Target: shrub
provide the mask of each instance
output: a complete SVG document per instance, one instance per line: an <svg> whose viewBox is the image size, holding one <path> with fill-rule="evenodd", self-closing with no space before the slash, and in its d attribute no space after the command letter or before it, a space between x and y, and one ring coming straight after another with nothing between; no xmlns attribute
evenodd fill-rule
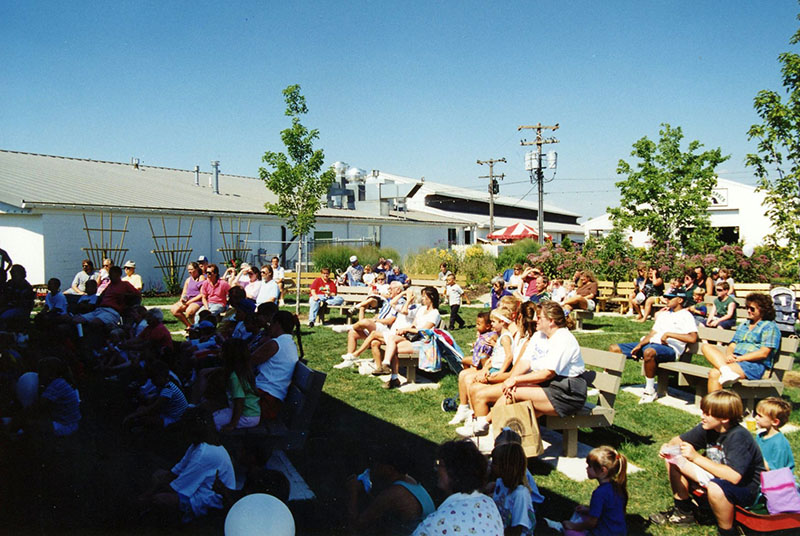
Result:
<svg viewBox="0 0 800 536"><path fill-rule="evenodd" d="M350 263L349 259L352 255L356 255L359 259L360 265L370 264L375 265L381 257L386 258L398 259L398 254L395 250L388 248L379 248L373 245L363 246L357 248L345 245L325 245L316 247L311 254L311 258L315 270L318 271L323 267L328 267L332 270L345 270Z"/></svg>
<svg viewBox="0 0 800 536"><path fill-rule="evenodd" d="M528 262L529 255L534 254L539 250L540 246L537 241L530 239L526 239L518 241L511 245L505 246L498 256L495 261L496 265L498 271L503 271L518 263L521 264Z"/></svg>
<svg viewBox="0 0 800 536"><path fill-rule="evenodd" d="M423 249L414 254L410 254L406 259L405 264L405 272L419 274L438 274L440 270L440 263L446 262L450 271L457 274L460 270L460 256L450 249L441 249L435 248Z"/></svg>
<svg viewBox="0 0 800 536"><path fill-rule="evenodd" d="M478 246L472 246L466 250L464 257L459 263L459 271L463 273L469 283L488 283L496 273L496 266L494 257Z"/></svg>

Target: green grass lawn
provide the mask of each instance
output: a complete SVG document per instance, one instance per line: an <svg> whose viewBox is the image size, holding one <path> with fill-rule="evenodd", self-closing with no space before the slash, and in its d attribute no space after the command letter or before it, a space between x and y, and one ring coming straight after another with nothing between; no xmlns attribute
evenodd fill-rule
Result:
<svg viewBox="0 0 800 536"><path fill-rule="evenodd" d="M360 472L375 453L389 449L409 455L415 460L413 475L422 481L439 502L443 497L436 495L433 464L436 445L456 437L455 428L446 424L452 415L441 412L440 403L443 398L457 396L456 376L448 372L428 376L441 383L439 390L425 390L411 394L383 390L374 378L361 376L351 370L332 369L346 349L346 333L336 333L326 327L304 328L302 335L303 347L310 366L328 374L305 451L291 458L320 500L298 521L303 533L341 533L339 520L343 506L343 483L348 474ZM639 406L637 397L621 391L617 399L615 424L609 428L581 431L579 441L594 446L608 444L617 448L643 471L630 475L628 487L630 495L628 510L631 534L696 535L716 534L716 527L702 526L687 528L644 526L636 517L644 520L652 513L671 506L671 496L664 466L657 454L661 444L698 423L698 417L656 403ZM577 483L537 460L531 460L530 468L547 499L544 507L547 516L558 520L567 518L576 504L587 504L596 482ZM606 349L610 343L636 340L650 328L650 323L642 325L618 316L597 316L585 325L586 332L575 334L582 346ZM629 360L623 376L623 385L643 383L640 364ZM464 351L468 351L475 336L474 328L454 331L455 338ZM792 422L798 423L797 409L800 405L800 390L788 387L784 393L794 403ZM467 308L461 312L468 325L473 326L478 309ZM800 432L788 436L795 451L800 453ZM331 321L344 322L343 318L333 315Z"/></svg>

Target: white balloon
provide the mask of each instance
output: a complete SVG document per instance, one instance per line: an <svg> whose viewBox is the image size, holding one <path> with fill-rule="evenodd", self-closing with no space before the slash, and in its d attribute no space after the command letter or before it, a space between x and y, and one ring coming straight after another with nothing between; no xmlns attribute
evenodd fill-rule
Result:
<svg viewBox="0 0 800 536"><path fill-rule="evenodd" d="M750 257L753 255L754 251L754 246L750 244L747 244L742 247L742 251L745 256Z"/></svg>
<svg viewBox="0 0 800 536"><path fill-rule="evenodd" d="M39 383L38 374L35 372L28 372L21 375L17 381L16 390L18 399L24 408L30 407L38 398Z"/></svg>
<svg viewBox="0 0 800 536"><path fill-rule="evenodd" d="M224 528L225 536L254 536L259 535L282 536L295 536L295 524L292 514L286 505L278 499L268 494L250 494L237 501L231 508L226 517Z"/></svg>

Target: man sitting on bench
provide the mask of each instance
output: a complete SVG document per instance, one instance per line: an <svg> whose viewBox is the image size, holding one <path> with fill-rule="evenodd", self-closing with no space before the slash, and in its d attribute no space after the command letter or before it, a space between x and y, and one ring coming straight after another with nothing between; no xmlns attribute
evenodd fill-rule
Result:
<svg viewBox="0 0 800 536"><path fill-rule="evenodd" d="M405 302L405 297L400 295L403 291L403 286L401 282L397 281L393 281L389 286L389 294L388 299L384 300L383 305L375 317L371 319L362 319L355 323L348 333L347 353L342 356L343 362L334 366L335 369L348 368L353 365L357 358L354 354L359 340L365 339L373 332L388 332L396 319L398 312L402 307Z"/></svg>
<svg viewBox="0 0 800 536"><path fill-rule="evenodd" d="M656 314L653 329L638 342L612 344L609 348L610 352L620 353L636 359L643 358L646 383L644 392L639 403L649 403L654 401L657 397L655 386L655 374L659 363L664 362L675 361L685 351L686 345L696 343L698 338L697 328L693 317L689 311L684 308L684 301L687 292L679 288L664 295L668 300L666 308Z"/></svg>

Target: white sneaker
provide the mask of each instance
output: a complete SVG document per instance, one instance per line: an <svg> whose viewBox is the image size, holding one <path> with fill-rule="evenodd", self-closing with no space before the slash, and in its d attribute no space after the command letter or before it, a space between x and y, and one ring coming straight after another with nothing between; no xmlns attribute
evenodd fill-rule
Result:
<svg viewBox="0 0 800 536"><path fill-rule="evenodd" d="M735 382L741 379L739 375L728 366L725 366L720 369L720 376L719 381L722 386L726 388Z"/></svg>
<svg viewBox="0 0 800 536"><path fill-rule="evenodd" d="M341 357L343 360L347 360L354 361L357 359L352 353L345 353L347 354L342 354Z"/></svg>
<svg viewBox="0 0 800 536"><path fill-rule="evenodd" d="M347 359L348 360L343 360L342 362L337 364L333 366L333 368L338 369L343 369L352 367L355 363L355 362L356 361Z"/></svg>
<svg viewBox="0 0 800 536"><path fill-rule="evenodd" d="M657 393L655 392L647 392L645 391L642 395L638 403L641 404L651 403L655 401L657 398Z"/></svg>
<svg viewBox="0 0 800 536"><path fill-rule="evenodd" d="M467 438L475 436L479 436L488 434L489 428L489 423L485 422L481 424L476 420L471 423L466 424L456 429L456 433L461 436Z"/></svg>
<svg viewBox="0 0 800 536"><path fill-rule="evenodd" d="M447 423L450 425L454 425L459 424L466 421L472 413L472 411L468 406L463 410L459 407L456 412L455 416Z"/></svg>

